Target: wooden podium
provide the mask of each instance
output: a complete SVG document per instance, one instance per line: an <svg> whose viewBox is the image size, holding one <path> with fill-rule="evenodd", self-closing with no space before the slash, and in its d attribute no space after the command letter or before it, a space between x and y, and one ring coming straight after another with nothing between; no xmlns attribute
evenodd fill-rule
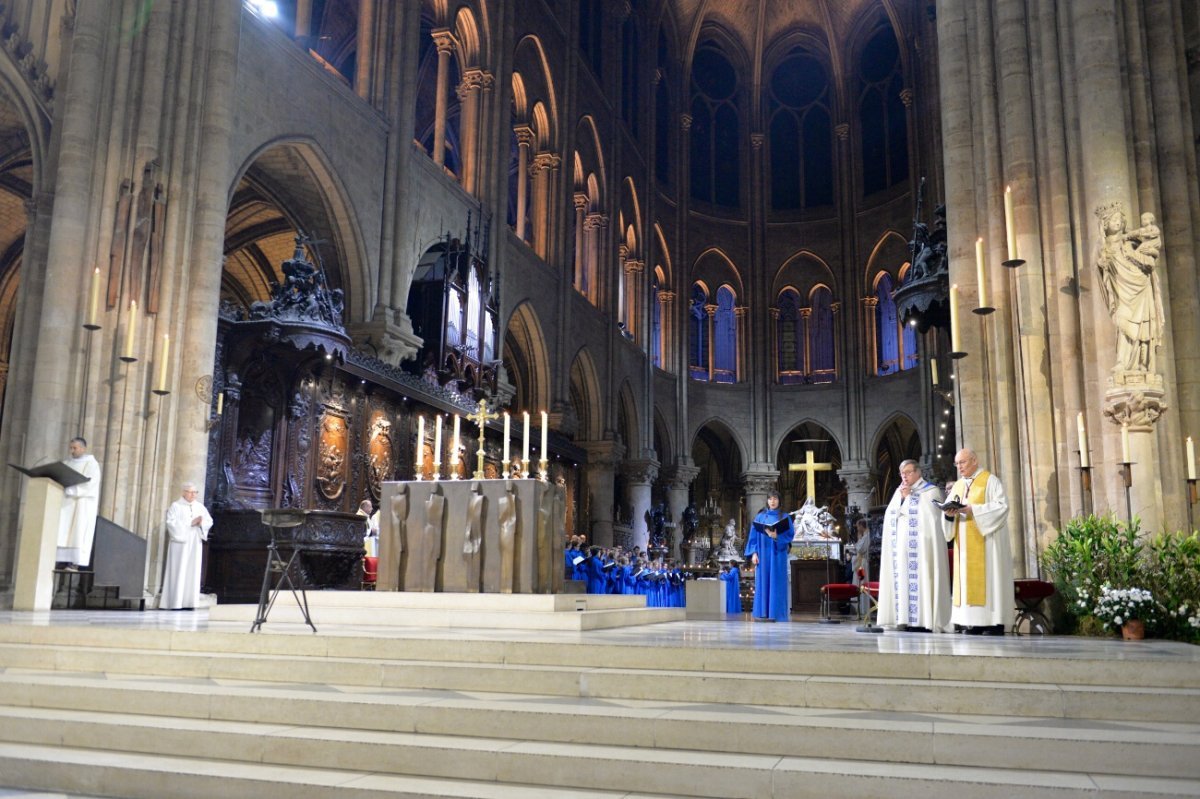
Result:
<svg viewBox="0 0 1200 799"><path fill-rule="evenodd" d="M30 478L25 489L21 509L18 544L16 556L13 598L13 610L23 611L50 610L53 593L53 574L64 489L90 480L61 461L30 468L26 468L10 463L10 466Z"/></svg>

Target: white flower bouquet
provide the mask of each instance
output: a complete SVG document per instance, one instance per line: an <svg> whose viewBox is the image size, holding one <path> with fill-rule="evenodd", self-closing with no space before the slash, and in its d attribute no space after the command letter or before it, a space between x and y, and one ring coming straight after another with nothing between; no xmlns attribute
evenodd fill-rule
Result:
<svg viewBox="0 0 1200 799"><path fill-rule="evenodd" d="M1117 589L1105 584L1100 588L1100 593L1090 614L1100 620L1106 630L1117 630L1130 620L1140 620L1149 626L1156 621L1158 610L1158 603L1148 590L1136 587Z"/></svg>

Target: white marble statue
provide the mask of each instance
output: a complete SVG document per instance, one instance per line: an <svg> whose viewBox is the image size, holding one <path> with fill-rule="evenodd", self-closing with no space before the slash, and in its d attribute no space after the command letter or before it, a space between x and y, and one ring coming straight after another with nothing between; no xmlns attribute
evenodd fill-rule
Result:
<svg viewBox="0 0 1200 799"><path fill-rule="evenodd" d="M1126 231L1126 217L1122 203L1115 203L1097 208L1102 238L1097 264L1106 305L1118 332L1116 357L1113 372L1156 372L1156 349L1162 344L1164 315L1159 284L1154 271L1161 251L1161 232L1152 213L1144 213L1141 218L1141 226L1132 231Z"/></svg>
<svg viewBox="0 0 1200 799"><path fill-rule="evenodd" d="M809 540L817 539L821 540L836 539L833 529L833 518L825 506L817 507L813 499L809 497L800 509L793 512L793 521L797 538Z"/></svg>

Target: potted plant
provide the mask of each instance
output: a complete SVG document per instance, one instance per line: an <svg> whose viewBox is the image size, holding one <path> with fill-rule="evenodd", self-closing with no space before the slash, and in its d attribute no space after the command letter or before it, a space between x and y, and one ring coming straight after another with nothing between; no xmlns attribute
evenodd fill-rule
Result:
<svg viewBox="0 0 1200 799"><path fill-rule="evenodd" d="M1123 638L1127 640L1139 640L1144 638L1146 624L1156 624L1159 608L1158 604L1149 591L1140 587L1114 588L1107 584L1101 586L1100 592L1089 612L1101 622L1105 629L1113 631L1120 630Z"/></svg>

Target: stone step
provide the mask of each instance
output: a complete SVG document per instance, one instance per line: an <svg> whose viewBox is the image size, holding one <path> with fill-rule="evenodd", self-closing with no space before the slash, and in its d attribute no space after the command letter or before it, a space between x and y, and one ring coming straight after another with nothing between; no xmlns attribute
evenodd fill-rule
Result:
<svg viewBox="0 0 1200 799"><path fill-rule="evenodd" d="M181 652L64 645L0 644L0 665L12 668L135 675L168 675L179 678L219 680L256 679L279 682L333 684L370 688L429 689L523 693L603 700L647 700L701 703L736 703L775 707L919 713L966 713L1005 716L1189 723L1200 717L1200 689L1059 684L851 676L791 675L591 666L555 666L502 663L324 657L282 654ZM241 640L251 643L269 640L243 635Z"/></svg>
<svg viewBox="0 0 1200 799"><path fill-rule="evenodd" d="M966 767L895 764L793 757L732 756L719 753L664 753L639 748L633 761L622 748L578 745L516 744L507 759L499 759L492 776L481 779L414 776L379 772L385 758L407 758L402 747L381 745L369 738L331 742L327 751L345 758L335 769L305 763L292 766L197 756L194 747L182 757L0 742L0 779L8 785L138 799L222 797L256 799L266 796L359 798L402 797L505 799L660 799L688 797L721 797L725 799L799 799L837 797L921 796L930 799L971 797L981 799L1092 799L1096 797L1195 797L1196 781L1166 778L1093 775ZM539 778L557 785L513 783L503 766L518 759L537 766ZM295 751L321 752L320 742L285 738L251 745L265 753L276 745L296 745ZM570 787L577 782L599 782L604 788ZM664 782L669 792L654 792Z"/></svg>
<svg viewBox="0 0 1200 799"><path fill-rule="evenodd" d="M10 787L69 793L72 797L85 795L137 799L213 799L260 799L285 795L291 799L506 799L687 799L682 795L548 788L541 786L381 774L368 770L281 767L274 765L185 757L148 755L24 744L0 744L0 784Z"/></svg>
<svg viewBox="0 0 1200 799"><path fill-rule="evenodd" d="M221 734L280 735L321 738L318 728L329 728L328 738L369 732L418 735L405 741L406 750L430 749L420 760L427 774L439 775L435 761L445 752L447 776L469 773L461 770L479 751L493 752L494 741L568 743L764 756L790 756L1103 774L1200 778L1200 725L1098 722L956 714L925 714L720 705L695 702L563 700L559 697L434 691L367 690L326 684L317 689L275 684L124 680L84 675L7 673L0 675L0 740L102 748L109 746L162 754L158 727L175 724L181 735L217 748L207 754L234 758L243 744L215 744ZM537 775L516 776L531 783Z"/></svg>
<svg viewBox="0 0 1200 799"><path fill-rule="evenodd" d="M592 669L598 667L765 676L855 677L1072 686L1129 686L1200 690L1200 671L1191 660L1155 657L1156 652L1170 648L1190 651L1189 645L1146 641L1147 658L1077 657L1057 653L1057 641L999 639L992 654L976 641L959 642L962 636L875 639L880 651L840 651L823 648L816 634L811 649L757 649L749 659L745 648L710 645L683 646L653 644L654 634L640 639L651 643L595 642L591 638L568 641L540 639L537 634L512 632L493 638L444 637L419 631L399 637L378 637L356 632L307 633L272 632L269 623L261 634L163 629L122 629L115 627L0 624L0 643L55 647L85 647L164 654L191 653L204 656L239 655L273 655L338 661L339 669L360 660L370 671L382 663L405 661L479 665L498 664ZM960 655L956 647L960 642L967 646Z"/></svg>

